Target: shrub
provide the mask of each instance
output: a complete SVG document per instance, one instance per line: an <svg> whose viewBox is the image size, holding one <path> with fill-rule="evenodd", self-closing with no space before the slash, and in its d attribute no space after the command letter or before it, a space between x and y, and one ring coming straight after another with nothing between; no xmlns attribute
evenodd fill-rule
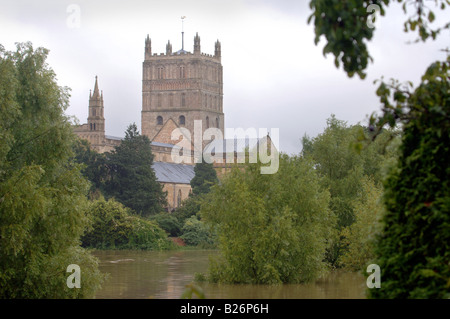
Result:
<svg viewBox="0 0 450 319"><path fill-rule="evenodd" d="M102 249L166 249L171 247L171 243L167 238L167 234L155 223L131 214L131 210L125 207L121 204L113 199L106 201L102 198L91 203L90 208L92 215L92 224L82 238L82 245L85 247L90 247Z"/></svg>
<svg viewBox="0 0 450 319"><path fill-rule="evenodd" d="M166 231L169 235L173 237L177 237L181 235L181 224L176 217L171 214L166 212L162 212L162 213L157 214L150 217L150 221L151 220L157 223L159 227Z"/></svg>
<svg viewBox="0 0 450 319"><path fill-rule="evenodd" d="M211 247L215 244L214 236L207 225L206 225L195 216L190 217L192 218L187 219L182 229L183 234L181 237L187 245L194 246Z"/></svg>

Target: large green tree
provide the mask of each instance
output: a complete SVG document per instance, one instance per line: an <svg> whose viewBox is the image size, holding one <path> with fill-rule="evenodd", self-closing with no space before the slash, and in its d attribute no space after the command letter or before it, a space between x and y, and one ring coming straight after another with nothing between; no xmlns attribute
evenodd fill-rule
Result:
<svg viewBox="0 0 450 319"><path fill-rule="evenodd" d="M360 149L354 148L359 137L368 130L360 125L350 125L332 115L327 121L327 126L324 132L313 138L305 136L302 141L303 145L302 155L313 160L318 173L322 178L322 187L329 189L331 197L330 204L331 209L337 217L337 227L335 237L326 258L335 266L339 266L339 257L345 252L347 244L343 243L339 232L353 224L355 220L354 205L355 201L359 199L360 193L366 178L372 179L376 185L381 183L385 163L397 156L396 148L386 148L386 143L395 136L395 132L387 131L383 132L375 142L371 143Z"/></svg>
<svg viewBox="0 0 450 319"><path fill-rule="evenodd" d="M105 193L108 198L113 197L126 206L132 209L137 213L143 216L153 215L162 211L166 205L166 195L162 189L162 185L157 181L155 173L152 167L153 161L153 157L150 140L144 135L139 134L136 124L131 124L126 130L124 139L120 145L116 146L114 151L107 155L107 163L109 171L109 176L105 186Z"/></svg>
<svg viewBox="0 0 450 319"><path fill-rule="evenodd" d="M210 268L210 277L211 281L242 283L290 283L303 282L315 279L325 267L323 260L328 237L335 222L334 216L329 209L329 193L321 188L319 179L312 163L302 158L281 155L279 171L274 175L260 174L260 164L246 164L244 169L236 168L224 177L220 185L214 186L202 204L200 214L205 221L216 228L222 259L217 260Z"/></svg>
<svg viewBox="0 0 450 319"><path fill-rule="evenodd" d="M409 109L407 119L403 120L403 135L401 147L401 154L397 163L392 169L385 183L385 199L386 213L382 220L383 229L377 241L375 262L380 266L382 273L382 289L370 290L370 296L381 298L450 298L450 292L450 117L450 59L446 62L433 64L427 71L420 85L411 93L405 93L404 103ZM381 99L388 98L388 92L384 91Z"/></svg>
<svg viewBox="0 0 450 319"><path fill-rule="evenodd" d="M97 260L79 246L79 239L89 221L87 210L86 194L89 187L88 182L82 177L79 166L71 161L74 138L69 120L63 113L68 106L69 96L68 89L57 85L54 72L46 63L48 50L41 48L34 50L31 43L18 44L16 52L8 52L0 44L0 244L0 298L76 298L93 296L102 279L97 267ZM65 271L70 264L78 264L81 269L81 289L69 289L66 282L69 274Z"/></svg>

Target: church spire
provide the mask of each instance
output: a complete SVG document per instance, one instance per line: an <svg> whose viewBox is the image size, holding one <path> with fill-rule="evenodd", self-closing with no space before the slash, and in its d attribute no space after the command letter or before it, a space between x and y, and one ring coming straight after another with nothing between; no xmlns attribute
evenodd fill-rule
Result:
<svg viewBox="0 0 450 319"><path fill-rule="evenodd" d="M98 87L98 78L96 75L95 80L95 82L94 91L91 98L94 99L100 98L100 95Z"/></svg>

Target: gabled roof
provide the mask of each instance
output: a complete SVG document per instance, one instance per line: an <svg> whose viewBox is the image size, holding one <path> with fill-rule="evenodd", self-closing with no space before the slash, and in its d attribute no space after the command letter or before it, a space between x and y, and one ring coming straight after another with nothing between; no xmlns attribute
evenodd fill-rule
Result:
<svg viewBox="0 0 450 319"><path fill-rule="evenodd" d="M190 184L191 179L195 176L194 170L194 166L190 165L160 162L154 162L152 166L155 172L156 177L159 182L173 183L180 184Z"/></svg>
<svg viewBox="0 0 450 319"><path fill-rule="evenodd" d="M170 139L171 133L176 129L181 127L170 117L169 117L162 126L152 139L151 138L152 142L155 142L174 145L178 143L181 139L181 138L177 140L172 140ZM183 134L185 140L189 141L191 143L191 147L193 147L192 142L188 137Z"/></svg>

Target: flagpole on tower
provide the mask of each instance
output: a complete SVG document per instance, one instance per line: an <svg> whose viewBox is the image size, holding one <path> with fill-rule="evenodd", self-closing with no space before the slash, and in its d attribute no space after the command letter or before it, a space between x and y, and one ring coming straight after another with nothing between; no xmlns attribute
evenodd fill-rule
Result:
<svg viewBox="0 0 450 319"><path fill-rule="evenodd" d="M183 16L181 17L182 23L182 49L184 52L184 20L186 17L187 16Z"/></svg>

